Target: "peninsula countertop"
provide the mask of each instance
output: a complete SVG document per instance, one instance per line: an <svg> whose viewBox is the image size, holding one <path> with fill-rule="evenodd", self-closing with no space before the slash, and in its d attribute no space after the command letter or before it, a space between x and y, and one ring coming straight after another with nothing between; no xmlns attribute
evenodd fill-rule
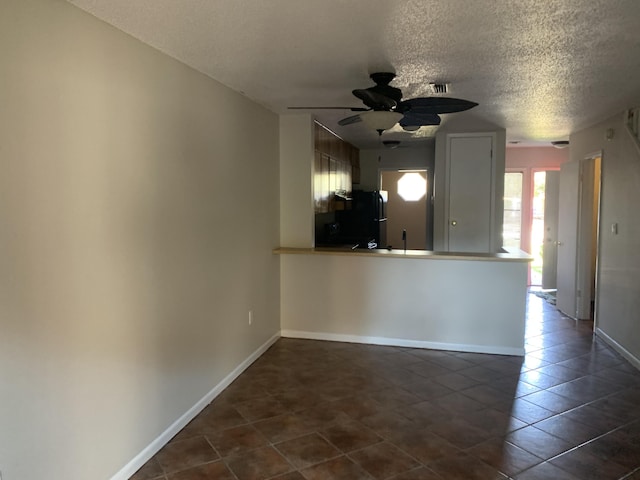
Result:
<svg viewBox="0 0 640 480"><path fill-rule="evenodd" d="M527 253L517 249L506 249L502 252L496 253L441 252L425 250L381 249L359 249L326 247L318 248L304 248L278 247L273 250L273 254L287 255L291 254L314 255L363 256L371 257L394 258L420 259L443 260L487 261L508 262L530 262L534 259Z"/></svg>

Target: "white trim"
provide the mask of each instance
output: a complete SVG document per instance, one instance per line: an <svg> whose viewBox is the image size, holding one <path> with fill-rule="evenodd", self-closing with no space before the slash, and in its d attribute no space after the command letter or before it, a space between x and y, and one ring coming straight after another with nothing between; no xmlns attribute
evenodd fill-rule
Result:
<svg viewBox="0 0 640 480"><path fill-rule="evenodd" d="M597 336L603 339L606 343L620 354L636 368L640 370L640 359L634 355L616 341L602 330L597 327L595 332Z"/></svg>
<svg viewBox="0 0 640 480"><path fill-rule="evenodd" d="M192 407L175 421L162 433L138 454L118 472L112 476L110 480L127 480L136 472L193 419L227 387L247 368L265 352L272 345L280 338L280 331L274 335L242 362L219 383Z"/></svg>
<svg viewBox="0 0 640 480"><path fill-rule="evenodd" d="M280 335L284 338L295 338L368 344L429 349L462 352L493 354L516 356L524 356L525 352L524 348L484 345L446 343L403 339L383 337L375 337L341 334L292 330L282 330Z"/></svg>

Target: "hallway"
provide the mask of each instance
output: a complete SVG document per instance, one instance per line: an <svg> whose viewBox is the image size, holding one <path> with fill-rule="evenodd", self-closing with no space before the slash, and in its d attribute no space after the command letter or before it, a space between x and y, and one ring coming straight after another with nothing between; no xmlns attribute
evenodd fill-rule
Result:
<svg viewBox="0 0 640 480"><path fill-rule="evenodd" d="M514 357L304 340L280 339L132 478L136 480L272 479L284 480L379 479L408 480L492 480L496 479L537 480L640 479L640 373L592 333L592 323L575 323L541 299L529 293L526 333L526 357Z"/></svg>

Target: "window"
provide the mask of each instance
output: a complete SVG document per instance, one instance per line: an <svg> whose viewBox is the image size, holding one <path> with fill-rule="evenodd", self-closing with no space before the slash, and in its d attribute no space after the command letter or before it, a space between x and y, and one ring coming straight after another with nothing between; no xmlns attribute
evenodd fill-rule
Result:
<svg viewBox="0 0 640 480"><path fill-rule="evenodd" d="M427 187L426 180L422 174L415 172L404 173L404 175L397 181L398 194L406 201L419 201L425 196Z"/></svg>
<svg viewBox="0 0 640 480"><path fill-rule="evenodd" d="M521 248L522 203L523 183L523 172L506 172L505 177L504 206L503 231L503 247Z"/></svg>

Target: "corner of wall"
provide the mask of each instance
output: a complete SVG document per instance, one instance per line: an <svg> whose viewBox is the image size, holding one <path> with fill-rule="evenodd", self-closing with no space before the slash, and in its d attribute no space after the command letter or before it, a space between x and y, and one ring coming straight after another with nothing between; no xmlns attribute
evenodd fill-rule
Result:
<svg viewBox="0 0 640 480"><path fill-rule="evenodd" d="M313 247L314 241L313 194L314 127L312 116L308 114L280 115L280 177L280 246L307 248Z"/></svg>

